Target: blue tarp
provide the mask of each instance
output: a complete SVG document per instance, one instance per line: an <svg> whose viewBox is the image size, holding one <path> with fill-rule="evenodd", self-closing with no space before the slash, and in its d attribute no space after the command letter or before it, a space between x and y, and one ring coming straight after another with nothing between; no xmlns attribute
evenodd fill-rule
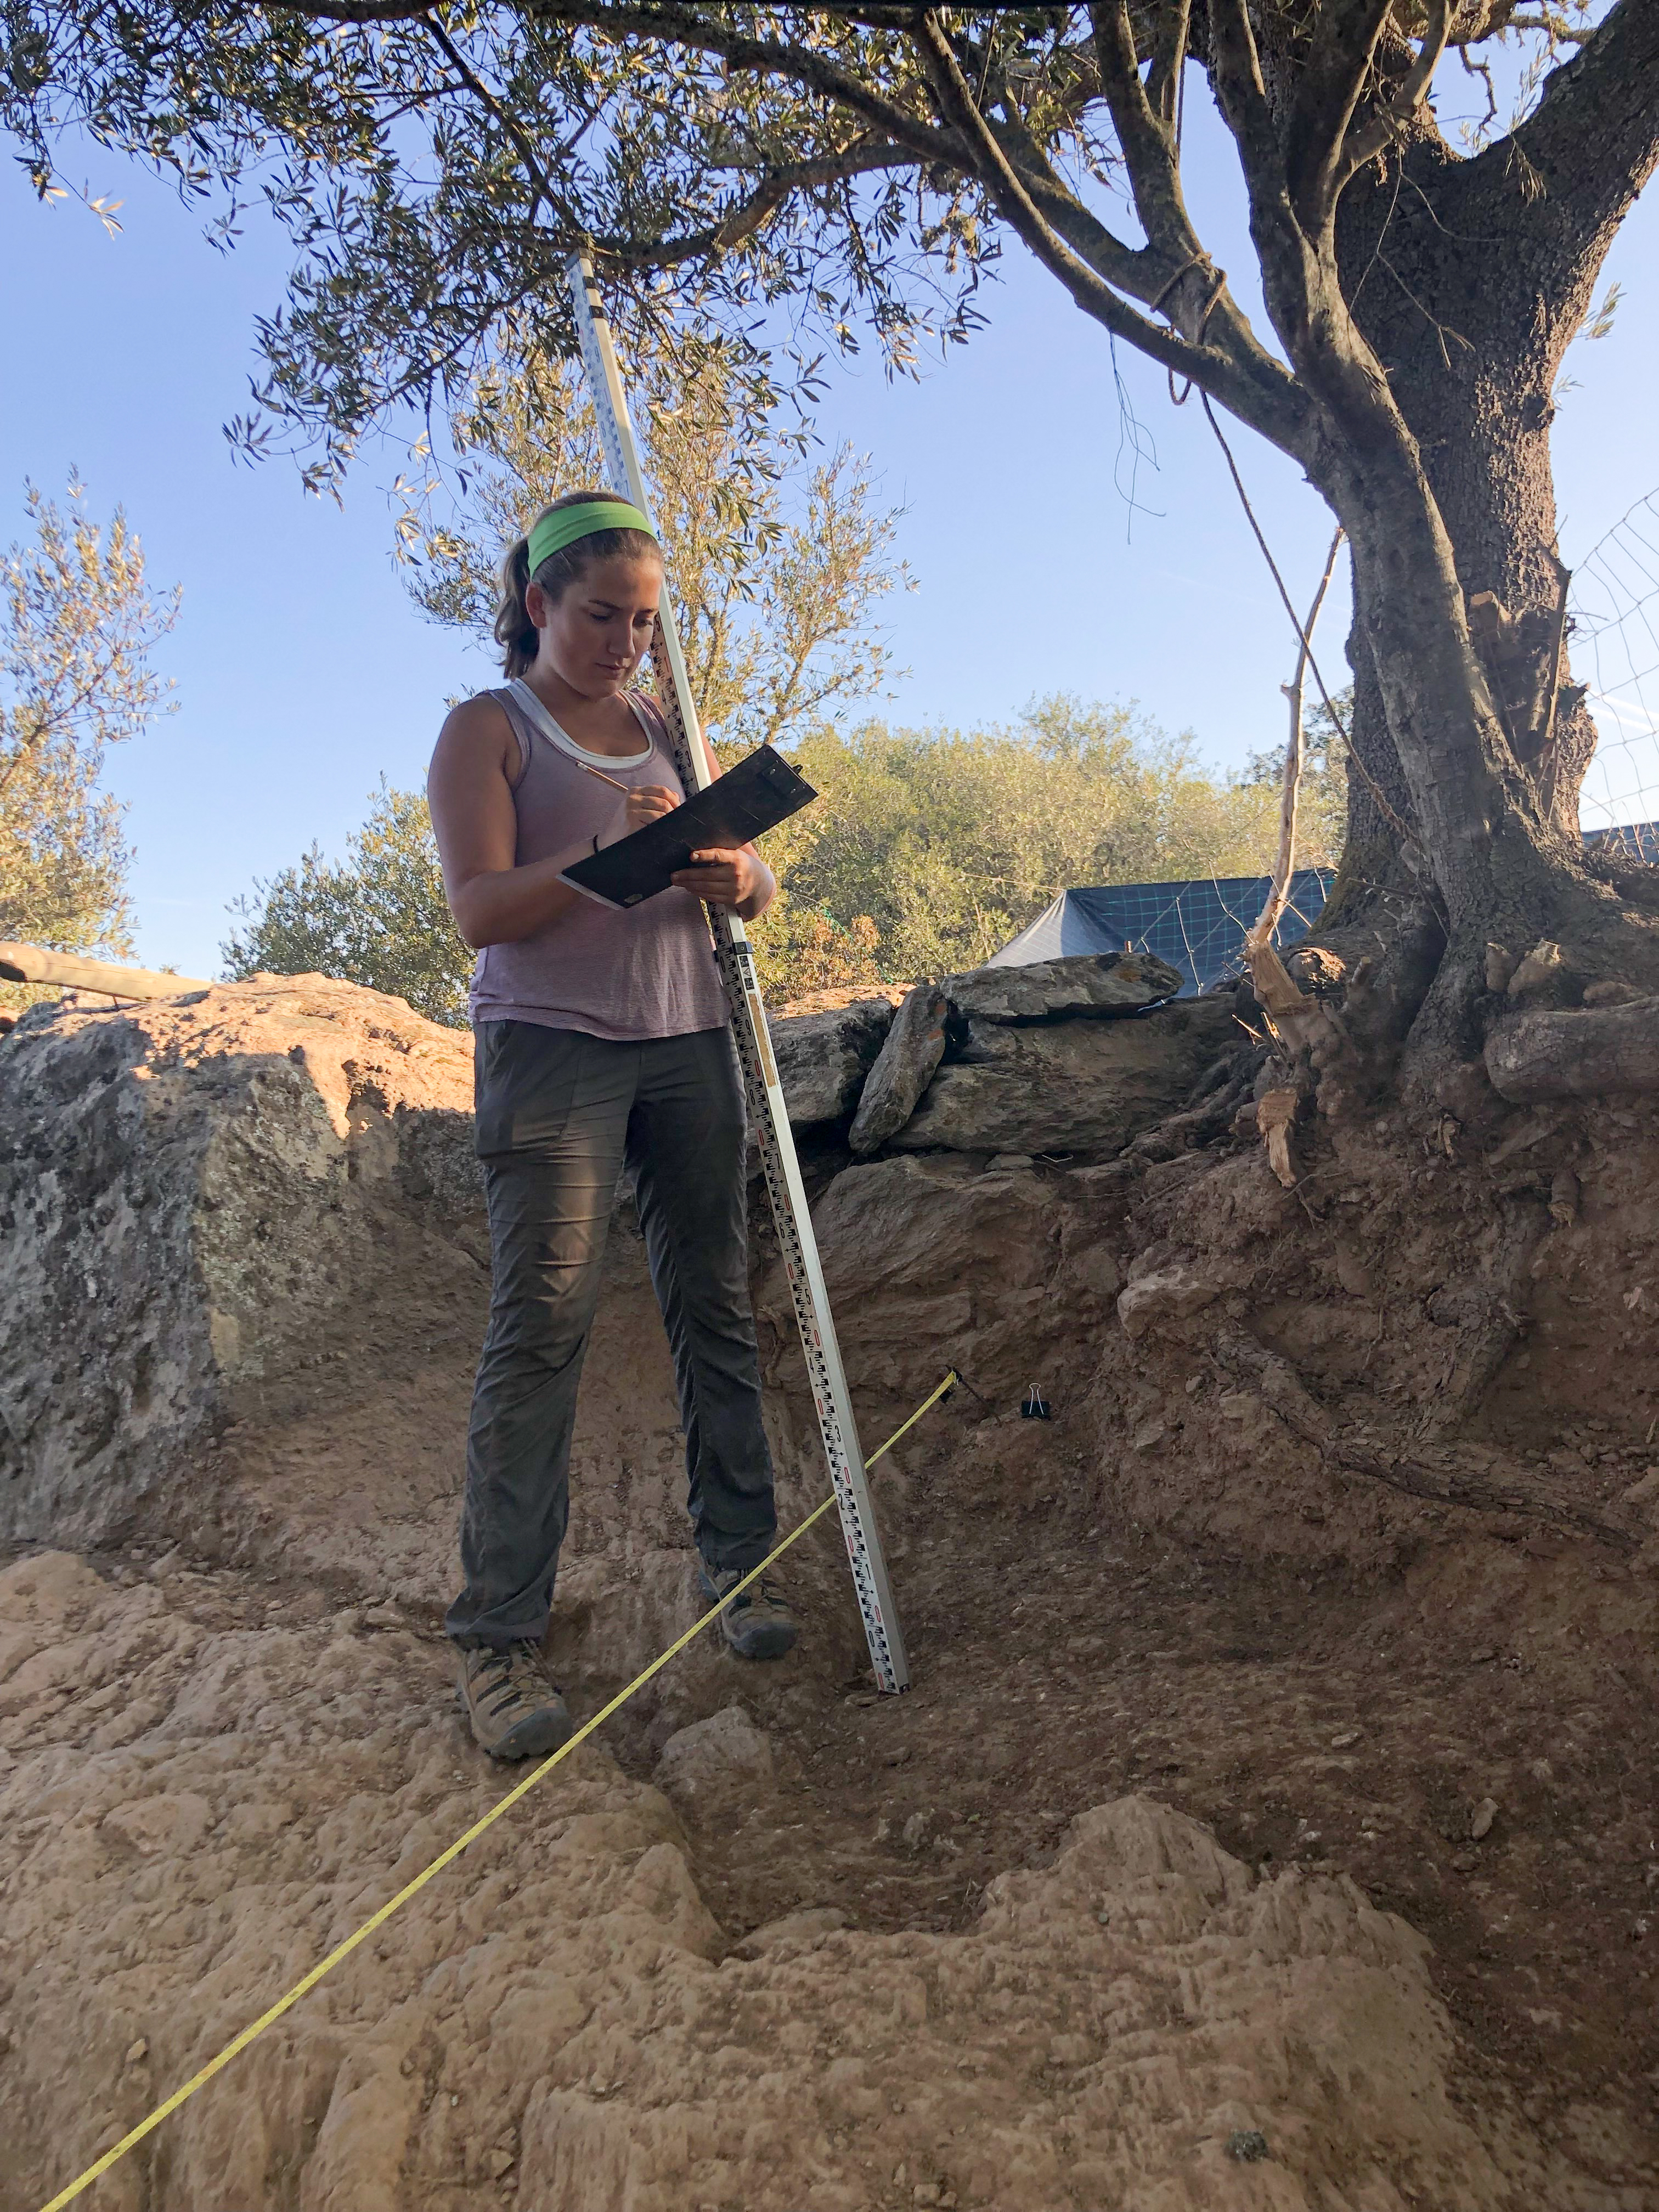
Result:
<svg viewBox="0 0 1659 2212"><path fill-rule="evenodd" d="M1246 878L1074 889L1061 892L1048 908L986 963L992 966L1024 965L1061 957L1131 950L1152 953L1177 969L1182 975L1182 995L1190 995L1224 976L1243 974L1243 939L1267 902L1270 878ZM1290 900L1273 940L1282 951L1300 941L1321 913L1334 876L1333 870L1296 871L1291 880Z"/></svg>
<svg viewBox="0 0 1659 2212"><path fill-rule="evenodd" d="M1243 973L1243 938L1265 904L1270 878L1244 878L1073 889L1061 892L1048 908L985 963L991 966L1023 965L1066 956L1135 950L1151 952L1176 968L1184 978L1181 995L1190 994L1224 977ZM1335 872L1310 868L1292 874L1289 902L1273 941L1282 951L1300 941L1322 910ZM1584 831L1585 846L1610 848L1631 858L1659 864L1659 821Z"/></svg>
<svg viewBox="0 0 1659 2212"><path fill-rule="evenodd" d="M1605 847L1626 858L1639 859L1650 863L1659 862L1659 823L1647 822L1584 831L1583 839L1587 847Z"/></svg>

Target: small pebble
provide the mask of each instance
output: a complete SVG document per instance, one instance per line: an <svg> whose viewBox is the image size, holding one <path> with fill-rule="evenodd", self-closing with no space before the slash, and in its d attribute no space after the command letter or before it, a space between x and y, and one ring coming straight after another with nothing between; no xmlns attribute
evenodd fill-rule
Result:
<svg viewBox="0 0 1659 2212"><path fill-rule="evenodd" d="M1255 2162L1267 2159L1269 2154L1267 2142L1263 2133L1256 2130L1236 2130L1229 2135L1225 2147L1228 2156L1243 2162Z"/></svg>
<svg viewBox="0 0 1659 2212"><path fill-rule="evenodd" d="M1350 1729L1339 1734L1331 1739L1331 1747L1339 1750L1347 1748L1359 1741L1361 1733L1358 1729Z"/></svg>
<svg viewBox="0 0 1659 2212"><path fill-rule="evenodd" d="M131 2044L125 2054L125 2064L135 2065L143 2062L148 2057L149 2046L146 2038L140 2037Z"/></svg>
<svg viewBox="0 0 1659 2212"><path fill-rule="evenodd" d="M1469 1827L1470 1840L1478 1842L1484 1839L1491 1832L1499 1808L1496 1801L1488 1796L1483 1798L1474 1809Z"/></svg>

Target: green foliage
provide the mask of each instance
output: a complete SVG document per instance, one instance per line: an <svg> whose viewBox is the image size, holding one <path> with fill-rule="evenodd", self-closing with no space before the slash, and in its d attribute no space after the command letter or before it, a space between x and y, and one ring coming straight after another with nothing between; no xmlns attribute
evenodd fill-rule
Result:
<svg viewBox="0 0 1659 2212"><path fill-rule="evenodd" d="M489 368L506 319L518 319L517 342L553 358L572 351L564 260L579 246L594 252L617 311L639 327L665 313L665 276L734 333L784 330L792 345L809 329L847 351L867 331L897 368L972 332L1012 207L1002 161L1112 301L1073 293L1121 337L1165 359L1168 337L1156 319L1193 244L1163 158L1153 159L1139 69L1165 106L1173 97L1169 58L1185 48L1189 11L1162 0L1124 12L1062 7L957 7L939 12L961 82L952 94L920 9L684 1L668 9L613 0L434 9L422 0L300 0L273 9L218 0L7 0L0 10L0 121L17 140L37 191L63 191L54 149L78 131L173 173L187 196L222 192L222 235L236 234L243 195L260 195L295 241L288 300L258 324L268 373L238 438L253 450L285 434L317 452L309 480L336 482L368 427L404 402L441 413ZM1376 12L1319 3L1294 21L1253 0L1233 28L1286 75L1282 125L1297 160L1325 129L1341 143L1349 107L1374 64L1394 88L1411 62L1405 9L1380 50ZM1607 48L1616 7L1591 31L1582 0L1524 9L1504 4L1450 12L1449 38L1476 71L1496 40L1514 40L1522 58L1522 108L1498 156L1517 205L1538 190L1522 117L1544 100L1545 70L1571 47ZM1182 366L1287 450L1300 439L1300 404L1229 301ZM1267 158L1236 90L1219 111L1252 161ZM1112 216L1127 199L1151 242ZM1228 57L1224 40L1203 65L1214 81ZM1285 190L1275 140L1266 181ZM1120 23L1138 50L1126 58L1114 42ZM1531 314L1532 293L1517 283L1516 314Z"/></svg>
<svg viewBox="0 0 1659 2212"><path fill-rule="evenodd" d="M456 933L445 897L440 865L424 794L389 787L384 780L366 823L352 836L344 863L326 863L314 845L298 863L256 884L254 898L239 900L232 909L246 925L221 945L228 975L320 974L347 980L403 999L428 1018L452 1026L465 1026L466 988L473 957Z"/></svg>
<svg viewBox="0 0 1659 2212"><path fill-rule="evenodd" d="M0 562L0 935L68 951L125 953L130 950L125 881L130 856L122 832L122 807L97 788L106 747L137 737L160 711L171 711L167 684L148 665L150 651L177 618L177 590L158 604L149 595L142 546L118 508L106 533L85 512L83 486L71 476L66 512L29 484L25 494L33 541L13 544ZM29 994L11 991L7 1004Z"/></svg>
<svg viewBox="0 0 1659 2212"><path fill-rule="evenodd" d="M1277 848L1277 778L1218 779L1204 770L1189 735L1171 739L1132 706L1088 704L1060 694L1032 705L1019 727L960 732L894 730L873 720L844 736L826 729L805 737L791 755L821 794L819 802L772 833L763 848L782 885L779 902L755 927L757 964L769 989L781 998L819 987L826 964L837 981L903 981L968 969L982 961L1067 886L1266 873ZM1333 856L1310 839L1300 864Z"/></svg>
<svg viewBox="0 0 1659 2212"><path fill-rule="evenodd" d="M811 466L809 422L785 423L778 396L739 346L675 319L656 328L626 372L694 696L704 726L719 744L742 752L882 690L890 659L875 620L879 602L909 577L890 556L899 513L878 509L868 465L847 447ZM568 364L514 343L456 408L449 428L463 482L459 498L436 469L400 480L399 540L416 603L432 617L491 637L501 550L559 493L605 481L593 412L581 378ZM422 441L415 459L429 463L430 446Z"/></svg>

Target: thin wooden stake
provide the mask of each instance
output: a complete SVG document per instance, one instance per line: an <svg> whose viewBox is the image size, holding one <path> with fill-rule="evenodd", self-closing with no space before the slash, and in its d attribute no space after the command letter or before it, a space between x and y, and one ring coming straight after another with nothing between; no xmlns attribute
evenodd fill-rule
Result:
<svg viewBox="0 0 1659 2212"><path fill-rule="evenodd" d="M1304 700L1305 679L1311 656L1311 640L1332 577L1345 531L1339 526L1332 540L1324 570L1305 624L1299 629L1299 647L1294 682L1281 688L1290 705L1290 725L1281 793L1279 846L1268 896L1254 928L1246 935L1247 951L1254 963L1257 950L1269 945L1288 899L1288 888L1294 867L1297 807L1304 762Z"/></svg>

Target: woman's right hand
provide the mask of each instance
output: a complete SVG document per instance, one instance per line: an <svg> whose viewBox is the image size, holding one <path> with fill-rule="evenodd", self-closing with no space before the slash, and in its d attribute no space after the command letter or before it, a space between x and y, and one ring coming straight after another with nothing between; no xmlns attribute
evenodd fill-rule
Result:
<svg viewBox="0 0 1659 2212"><path fill-rule="evenodd" d="M630 833L672 811L682 803L680 795L668 787L658 785L644 785L629 788L625 803L626 830Z"/></svg>

